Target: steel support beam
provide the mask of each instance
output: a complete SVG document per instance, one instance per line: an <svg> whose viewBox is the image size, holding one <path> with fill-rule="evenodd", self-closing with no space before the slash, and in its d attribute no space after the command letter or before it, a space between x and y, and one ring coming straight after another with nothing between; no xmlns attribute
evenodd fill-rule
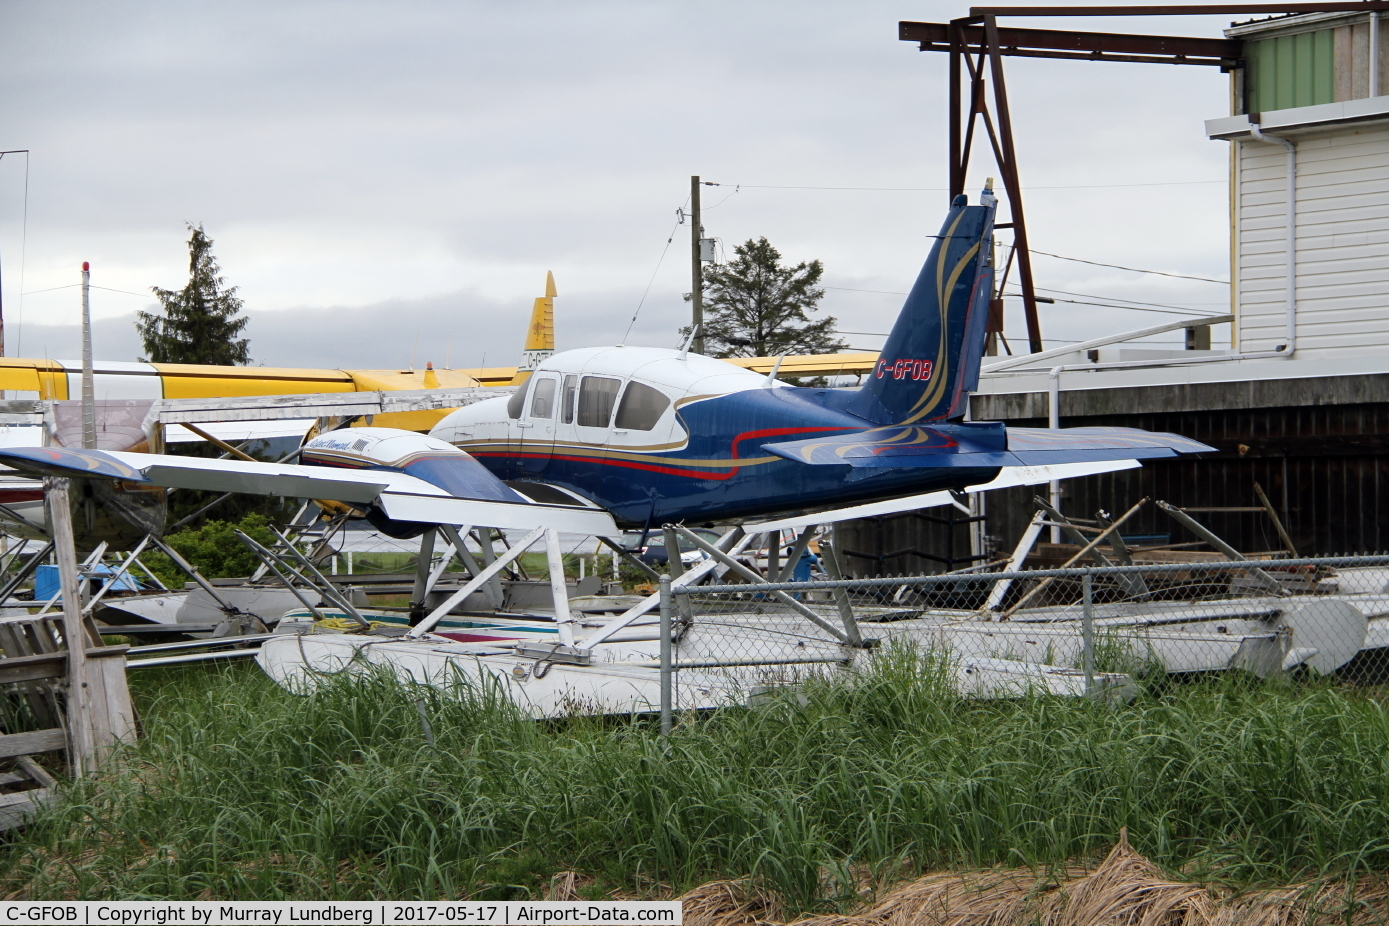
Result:
<svg viewBox="0 0 1389 926"><path fill-rule="evenodd" d="M949 156L949 197L952 202L955 196L963 192L965 180L962 136L960 95L962 91L962 57L964 50L964 40L960 31L951 26L945 26L950 55L949 62L949 114L948 118ZM917 24L899 23L899 31L902 26Z"/></svg>
<svg viewBox="0 0 1389 926"><path fill-rule="evenodd" d="M976 117L983 119L995 155L1012 219L997 226L1014 232L1014 251L1009 260L1016 256L1030 353L1042 353L1043 347L1014 140L1001 58L1013 56L1217 66L1226 71L1243 66L1243 41L1176 36L1103 33L998 27L998 15L1104 15L1104 10L1125 8L1009 8L972 8L971 15L947 23L899 22L899 40L919 42L921 50L949 52L948 131L949 167L949 194L952 200L965 191ZM1184 11L1219 12L1238 8L1216 7L1177 8L1149 7L1150 15ZM1325 8L1389 8L1389 0L1363 4L1325 4ZM985 58L993 86L993 116L985 100ZM969 112L965 114L960 94L969 92ZM968 68L969 85L966 91L964 67ZM1287 5L1274 5L1286 13ZM1126 14L1141 8L1127 8Z"/></svg>
<svg viewBox="0 0 1389 926"><path fill-rule="evenodd" d="M1243 15L1258 13L1283 14L1338 12L1364 12L1389 9L1389 3L1382 0L1371 0L1368 2L1286 3L1249 3L1213 5L1129 6L1083 6L1077 7L1055 6L1027 7L971 7L971 17L996 16L1092 16Z"/></svg>
<svg viewBox="0 0 1389 926"><path fill-rule="evenodd" d="M1024 310L1031 353L1040 353L1043 349L1029 247L1024 216L1020 180L1018 172L1004 75L1000 41L995 17L987 16L984 25L987 52L990 62L1001 152L1004 162L1000 166L1009 202Z"/></svg>
<svg viewBox="0 0 1389 926"><path fill-rule="evenodd" d="M1001 52L1004 56L1065 57L1086 60L1133 60L1152 63L1209 65L1235 67L1243 55L1243 42L1239 40L1157 35L1088 32L998 27ZM923 51L977 53L985 49L987 40L984 27L957 21L949 24L899 21L899 40L919 42Z"/></svg>

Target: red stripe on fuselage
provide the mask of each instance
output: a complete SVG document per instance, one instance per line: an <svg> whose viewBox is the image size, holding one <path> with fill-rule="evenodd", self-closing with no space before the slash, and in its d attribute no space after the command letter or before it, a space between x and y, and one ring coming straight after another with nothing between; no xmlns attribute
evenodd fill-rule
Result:
<svg viewBox="0 0 1389 926"><path fill-rule="evenodd" d="M362 469L373 465L367 462L352 462L339 459L328 459L306 455L305 460L313 461L310 465L315 465L322 466L326 468L339 468Z"/></svg>
<svg viewBox="0 0 1389 926"><path fill-rule="evenodd" d="M515 453L478 451L470 454L476 457L496 457L541 459L586 462L698 479L725 481L736 475L741 467L732 466L733 462L739 460L738 447L740 442L757 438L840 430L854 430L847 427L804 427L767 429L745 432L734 437L731 443L730 469L725 472L715 472L608 458L520 452Z"/></svg>
<svg viewBox="0 0 1389 926"><path fill-rule="evenodd" d="M523 458L582 462L648 471L693 478L723 480L730 478L737 470L731 470L725 473L713 473L702 470L679 469L629 461L606 459L595 457L586 457L532 453L472 452L474 457L490 457Z"/></svg>

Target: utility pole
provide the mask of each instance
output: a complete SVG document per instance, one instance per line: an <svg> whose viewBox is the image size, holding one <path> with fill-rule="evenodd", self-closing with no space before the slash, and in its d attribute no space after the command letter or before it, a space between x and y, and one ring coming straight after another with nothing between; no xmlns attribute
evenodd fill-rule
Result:
<svg viewBox="0 0 1389 926"><path fill-rule="evenodd" d="M97 448L94 402L94 387L89 293L90 283L90 263L83 261L82 268L81 299L82 305L82 392L81 399L83 448L93 450Z"/></svg>
<svg viewBox="0 0 1389 926"><path fill-rule="evenodd" d="M0 357L4 357L4 325L3 302L3 281L0 279Z"/></svg>
<svg viewBox="0 0 1389 926"><path fill-rule="evenodd" d="M691 197L692 219L691 233L692 273L692 293L691 297L692 309L693 340L691 346L693 351L698 354L704 354L704 338L702 329L703 315L702 290L703 290L701 240L703 232L701 221L700 192L700 177L696 175L691 177Z"/></svg>

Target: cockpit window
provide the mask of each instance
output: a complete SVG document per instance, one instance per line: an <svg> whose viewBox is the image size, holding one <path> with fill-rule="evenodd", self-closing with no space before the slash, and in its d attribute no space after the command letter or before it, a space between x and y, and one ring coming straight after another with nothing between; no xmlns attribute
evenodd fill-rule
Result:
<svg viewBox="0 0 1389 926"><path fill-rule="evenodd" d="M537 380L533 391L533 398L531 404L531 417L547 419L552 418L557 382L554 378L546 377Z"/></svg>
<svg viewBox="0 0 1389 926"><path fill-rule="evenodd" d="M586 427L607 428L622 380L616 378L593 376L584 376L580 387L578 401L578 425Z"/></svg>
<svg viewBox="0 0 1389 926"><path fill-rule="evenodd" d="M615 425L616 429L649 430L653 429L670 403L668 397L658 390L639 382L631 381L623 395L617 414Z"/></svg>
<svg viewBox="0 0 1389 926"><path fill-rule="evenodd" d="M572 424L574 420L578 388L578 375L565 375L561 401L562 422L566 424Z"/></svg>
<svg viewBox="0 0 1389 926"><path fill-rule="evenodd" d="M528 381L517 388L508 401L507 406L507 411L508 417L514 420L519 419L525 406L525 400L528 389L530 385L530 381Z"/></svg>

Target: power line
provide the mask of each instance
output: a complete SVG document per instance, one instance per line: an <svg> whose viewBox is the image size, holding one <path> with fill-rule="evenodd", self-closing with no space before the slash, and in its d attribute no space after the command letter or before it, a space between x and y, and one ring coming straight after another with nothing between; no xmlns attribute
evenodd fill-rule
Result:
<svg viewBox="0 0 1389 926"><path fill-rule="evenodd" d="M97 289L110 292L131 295L144 298L149 298L150 294L119 290L95 285L91 285L90 289ZM21 295L30 295L51 292L80 286L81 284L77 283L35 291L31 291L27 293L21 293Z"/></svg>
<svg viewBox="0 0 1389 926"><path fill-rule="evenodd" d="M900 292L857 289L843 287L825 286L821 288L842 291L869 293L886 294L902 296L906 296L910 294Z"/></svg>
<svg viewBox="0 0 1389 926"><path fill-rule="evenodd" d="M1165 344L1183 344L1186 342L1170 341L1134 341L1133 344L1141 348ZM1083 341L1043 338L1044 343L1073 344L1085 343Z"/></svg>
<svg viewBox="0 0 1389 926"><path fill-rule="evenodd" d="M1201 311L1185 310L1174 310L1148 307L1140 305L1123 305L1107 303L1091 302L1067 299L1059 299L1055 302L1100 307L1107 307L1165 314L1170 314L1189 317L1211 317L1222 313L1209 313ZM1006 293L1007 296L1020 297L1021 293Z"/></svg>
<svg viewBox="0 0 1389 926"><path fill-rule="evenodd" d="M1229 281L1214 280L1209 278L1129 267L1064 256L1029 248L1031 253L1084 264L1147 274L1158 275L1172 278L1187 279L1224 285L1229 285ZM907 296L907 293L826 286L822 288L846 291ZM1065 292L1054 290L1045 290L1051 292ZM1099 296L1094 298L1116 298ZM1116 301L1133 301L1120 299ZM1075 295L1090 295L1088 294L1071 294ZM1010 244L1002 247L1012 247ZM1161 305L1148 303L1148 305Z"/></svg>
<svg viewBox="0 0 1389 926"><path fill-rule="evenodd" d="M1165 309L1198 315L1203 314L1222 314L1201 309L1194 309L1187 306L1180 306L1165 304L1158 304L1092 294L1077 293L1052 289L1044 287L1036 287L1039 291L1097 299L1105 299L1121 303L1130 303L1131 305L1112 306L1121 308L1145 306L1150 306L1156 309ZM825 286L822 288L831 290L906 296L910 294L901 292L858 289L842 287ZM1006 296L1019 296L1019 293L1007 293ZM1076 303L1083 304L1101 305L1099 303ZM1074 300L1058 300L1062 302L1074 302Z"/></svg>
<svg viewBox="0 0 1389 926"><path fill-rule="evenodd" d="M906 192L946 192L949 188L894 188L843 186L802 186L737 184L703 181L704 185L713 186L731 186L752 189L847 191ZM1109 189L1183 185L1221 184L1229 182L1223 180L1214 180L1155 182L1119 184L1100 184L1029 186L1029 190Z"/></svg>
<svg viewBox="0 0 1389 926"><path fill-rule="evenodd" d="M711 206L702 206L702 211L707 211L718 207L725 203L740 192L740 187L735 185L734 191L722 199L717 203Z"/></svg>
<svg viewBox="0 0 1389 926"><path fill-rule="evenodd" d="M1195 305L1222 305L1226 303L1187 303L1183 305L1173 305L1169 303L1147 303L1137 298L1123 298L1116 296L1101 296L1095 293L1072 293L1062 289L1049 289L1045 286L1039 286L1035 288L1040 290L1044 293L1060 293L1064 296L1082 296L1086 298L1106 298L1113 303L1130 303L1134 305L1151 305L1155 308L1189 308L1193 311L1204 312L1204 308L1191 308ZM1220 315L1222 312L1210 312L1214 315Z"/></svg>
<svg viewBox="0 0 1389 926"><path fill-rule="evenodd" d="M1140 273L1159 275L1175 278L1195 280L1223 285L1229 285L1229 281L1224 281L1201 277L1159 271L1147 270L1063 256L1034 249L1029 249L1031 253L1069 261L1078 262L1091 265Z"/></svg>
<svg viewBox="0 0 1389 926"><path fill-rule="evenodd" d="M628 337L651 288L672 242L676 230L683 223L685 216L684 208L689 202L688 197L686 201L677 211L677 221L670 232L665 246L634 313L623 338L624 344Z"/></svg>

